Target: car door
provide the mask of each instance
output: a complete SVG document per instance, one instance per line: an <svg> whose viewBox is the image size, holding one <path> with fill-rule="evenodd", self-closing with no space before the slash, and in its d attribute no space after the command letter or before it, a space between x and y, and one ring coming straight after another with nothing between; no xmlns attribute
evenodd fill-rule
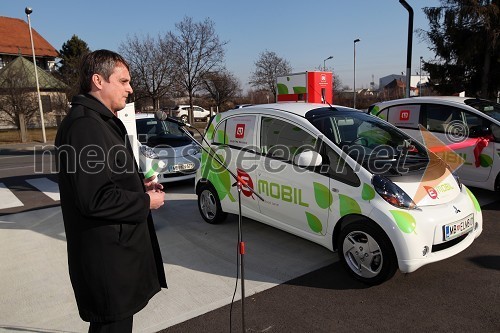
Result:
<svg viewBox="0 0 500 333"><path fill-rule="evenodd" d="M220 137L224 137L226 148L224 157L227 165L232 172L246 182L250 188L254 189L256 180L256 171L258 167L260 155L256 154L257 150L256 144L257 126L257 115L242 115L228 118L225 122L224 126L225 135ZM248 187L242 186L241 197L242 209L246 210L246 215L252 215L252 212L259 212L259 200ZM236 183L235 179L231 177L231 193L233 198L237 200L238 196L237 187L232 185Z"/></svg>
<svg viewBox="0 0 500 333"><path fill-rule="evenodd" d="M294 155L307 150L316 150L317 138L309 131L293 121L273 116L261 116L260 125L260 150L262 157L257 175L257 191L265 199L260 204L261 213L269 218L274 225L293 233L310 238L314 236L322 236L326 235L332 195L329 189L329 178L314 172L313 169L300 167L294 164Z"/></svg>
<svg viewBox="0 0 500 333"><path fill-rule="evenodd" d="M193 106L193 112L194 118L200 119L198 118L204 118L204 113L202 108L198 106Z"/></svg>
<svg viewBox="0 0 500 333"><path fill-rule="evenodd" d="M482 141L485 138L477 137L474 133L474 129L483 125L484 119L478 115L452 106L435 104L425 104L424 121L428 130L443 143L451 148L464 159L463 163L457 170L457 175L465 181L483 182L488 179L492 169L494 149L494 142ZM453 155L441 155L449 165L455 162L447 159L454 159Z"/></svg>

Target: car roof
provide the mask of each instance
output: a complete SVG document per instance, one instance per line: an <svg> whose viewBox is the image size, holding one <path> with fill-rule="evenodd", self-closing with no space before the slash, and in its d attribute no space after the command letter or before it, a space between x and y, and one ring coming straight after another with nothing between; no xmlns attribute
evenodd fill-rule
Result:
<svg viewBox="0 0 500 333"><path fill-rule="evenodd" d="M155 114L149 113L136 113L135 115L135 119L140 119L151 118L155 118Z"/></svg>
<svg viewBox="0 0 500 333"><path fill-rule="evenodd" d="M406 103L438 103L440 102L446 104L450 103L451 104L455 104L468 105L464 102L467 100L473 99L477 99L473 97L469 97L449 96L422 96L418 97L415 97L392 100L376 103L374 104L381 106L397 104Z"/></svg>
<svg viewBox="0 0 500 333"><path fill-rule="evenodd" d="M271 112L281 111L297 115L303 117L310 111L316 109L324 108L328 108L330 105L326 104L315 103L293 102L282 102L278 103L250 105L243 108L235 109L224 112L225 116L236 115L240 115L243 113L260 113L263 111L267 111ZM359 110L337 105L331 105L335 109L349 110L350 111L360 112Z"/></svg>

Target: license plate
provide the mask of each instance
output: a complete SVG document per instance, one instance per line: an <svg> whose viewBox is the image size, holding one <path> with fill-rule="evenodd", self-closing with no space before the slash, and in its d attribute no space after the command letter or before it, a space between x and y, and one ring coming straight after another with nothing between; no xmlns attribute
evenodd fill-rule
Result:
<svg viewBox="0 0 500 333"><path fill-rule="evenodd" d="M466 217L460 220L443 226L443 241L448 241L470 232L474 226L474 217L472 213Z"/></svg>
<svg viewBox="0 0 500 333"><path fill-rule="evenodd" d="M169 165L168 171L171 172L177 172L187 170L194 169L195 165L194 163L185 163L183 164L178 164L170 166Z"/></svg>

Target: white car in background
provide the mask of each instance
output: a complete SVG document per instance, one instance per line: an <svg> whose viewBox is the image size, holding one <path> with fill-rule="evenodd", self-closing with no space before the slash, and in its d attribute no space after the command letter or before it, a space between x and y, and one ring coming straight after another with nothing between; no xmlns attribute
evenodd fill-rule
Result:
<svg viewBox="0 0 500 333"><path fill-rule="evenodd" d="M466 185L500 192L500 104L487 100L468 97L446 96L417 97L393 100L377 103L369 107L368 112L385 120L398 127L417 140L423 142L420 125L443 143L448 146L464 159L463 163L455 172ZM453 155L443 155L439 155L450 165L455 161L445 159L455 159Z"/></svg>
<svg viewBox="0 0 500 333"><path fill-rule="evenodd" d="M177 105L172 111L172 116L173 116L177 118L186 123L187 122L188 122L189 115L188 117L188 111L191 107L188 105ZM203 120L207 119L210 115L211 112L199 106L193 105L193 116L195 121L198 120Z"/></svg>
<svg viewBox="0 0 500 333"><path fill-rule="evenodd" d="M193 179L200 164L200 147L195 143L183 132L179 128L178 124L167 120L157 120L153 114L135 114L136 119L137 139L139 142L139 167L147 178L156 173L158 183L164 183L189 179Z"/></svg>

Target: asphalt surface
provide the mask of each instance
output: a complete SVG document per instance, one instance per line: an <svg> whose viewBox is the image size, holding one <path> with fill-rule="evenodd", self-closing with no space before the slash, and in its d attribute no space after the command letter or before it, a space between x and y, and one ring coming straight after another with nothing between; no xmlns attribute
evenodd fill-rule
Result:
<svg viewBox="0 0 500 333"><path fill-rule="evenodd" d="M369 287L352 279L342 267L339 261L265 291L245 298L245 332L470 332L500 332L500 206L497 202L483 207L484 225L483 233L468 249L449 259L425 266L410 274L397 273L392 279L379 286ZM206 332L242 332L241 302L237 301L232 308L228 305L161 331L161 333Z"/></svg>
<svg viewBox="0 0 500 333"><path fill-rule="evenodd" d="M484 220L483 233L469 248L454 257L425 266L410 274L397 273L392 279L379 286L369 287L352 279L340 265L337 255L317 245L251 220L244 219L244 236L247 246L245 258L246 290L244 318L246 332L361 332L381 330L388 332L500 332L500 201L492 202L492 192L473 189L480 202L489 203L482 207ZM198 213L191 182L167 185L167 204L154 214L170 288L156 295L147 307L137 314L134 323L134 332L242 332L241 289L236 285L236 299L232 307L230 303L236 284L236 262L235 247L237 219L233 214L224 224L215 226L204 223ZM68 277L65 253L65 238L59 206L24 183L13 166L11 177L1 179L23 201L29 201L33 205L25 205L22 212L5 212L0 219L0 319L0 332L86 332L87 326L78 316ZM7 147L10 153L29 151L29 145Z"/></svg>

